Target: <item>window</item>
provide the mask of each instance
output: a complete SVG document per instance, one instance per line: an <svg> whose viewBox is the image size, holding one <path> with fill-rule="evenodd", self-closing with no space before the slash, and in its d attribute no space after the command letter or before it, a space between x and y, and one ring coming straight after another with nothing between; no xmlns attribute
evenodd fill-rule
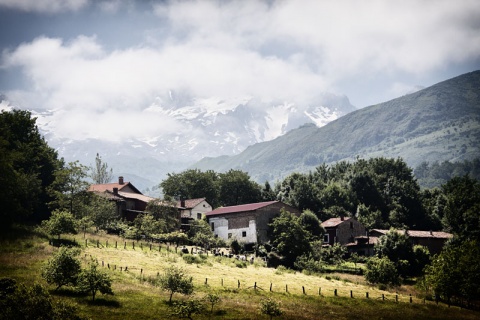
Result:
<svg viewBox="0 0 480 320"><path fill-rule="evenodd" d="M214 224L212 221L211 226L212 231L214 231Z"/></svg>
<svg viewBox="0 0 480 320"><path fill-rule="evenodd" d="M242 233L242 237L246 237L247 233L248 232L244 231Z"/></svg>
<svg viewBox="0 0 480 320"><path fill-rule="evenodd" d="M202 219L202 214L201 213L197 213L197 219L200 220Z"/></svg>
<svg viewBox="0 0 480 320"><path fill-rule="evenodd" d="M232 233L228 233L228 239L231 239L232 237Z"/></svg>
<svg viewBox="0 0 480 320"><path fill-rule="evenodd" d="M328 233L324 235L324 243L329 243L329 234Z"/></svg>

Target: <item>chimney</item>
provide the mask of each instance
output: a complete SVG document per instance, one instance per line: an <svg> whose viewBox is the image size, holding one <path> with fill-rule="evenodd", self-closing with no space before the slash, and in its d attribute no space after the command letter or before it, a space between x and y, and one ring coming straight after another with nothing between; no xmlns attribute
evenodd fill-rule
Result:
<svg viewBox="0 0 480 320"><path fill-rule="evenodd" d="M184 208L185 208L185 199L182 198L180 201L180 206Z"/></svg>
<svg viewBox="0 0 480 320"><path fill-rule="evenodd" d="M340 216L341 221L344 221L344 217L345 216L341 215Z"/></svg>
<svg viewBox="0 0 480 320"><path fill-rule="evenodd" d="M124 184L124 180L123 176L119 176L118 182L121 186L122 185Z"/></svg>
<svg viewBox="0 0 480 320"><path fill-rule="evenodd" d="M113 188L113 193L114 195L118 195L118 188L116 187Z"/></svg>

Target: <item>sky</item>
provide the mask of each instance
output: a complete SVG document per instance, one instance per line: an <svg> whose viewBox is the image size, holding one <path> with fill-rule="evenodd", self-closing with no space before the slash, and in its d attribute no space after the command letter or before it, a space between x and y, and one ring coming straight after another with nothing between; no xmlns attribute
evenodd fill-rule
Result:
<svg viewBox="0 0 480 320"><path fill-rule="evenodd" d="M347 0L224 1L42 0L0 0L0 93L8 98L8 104L31 110L50 110L53 115L49 119L58 131L67 136L94 131L101 127L117 136L122 134L117 125L126 121L139 127L140 134L147 135L177 129L179 125L149 111L152 105L165 103L173 92L200 99L216 98L232 101L253 97L267 104L282 102L307 105L314 103L319 94L326 92L347 96L352 104L358 108L386 101L465 73L480 69L480 6L478 0L410 0L396 1L374 0L369 1Z"/></svg>

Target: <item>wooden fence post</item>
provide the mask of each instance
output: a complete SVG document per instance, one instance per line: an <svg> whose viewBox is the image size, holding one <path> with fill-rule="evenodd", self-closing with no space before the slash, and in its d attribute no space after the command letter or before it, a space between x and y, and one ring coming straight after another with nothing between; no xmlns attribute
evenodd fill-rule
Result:
<svg viewBox="0 0 480 320"><path fill-rule="evenodd" d="M240 288L240 280L238 280L238 288Z"/></svg>
<svg viewBox="0 0 480 320"><path fill-rule="evenodd" d="M334 295L337 296L337 289L334 289Z"/></svg>
<svg viewBox="0 0 480 320"><path fill-rule="evenodd" d="M135 250L135 243L133 240L132 245L133 250Z"/></svg>
<svg viewBox="0 0 480 320"><path fill-rule="evenodd" d="M85 239L85 247L88 247L88 239Z"/></svg>
<svg viewBox="0 0 480 320"><path fill-rule="evenodd" d="M106 246L108 249L108 240L106 240Z"/></svg>
<svg viewBox="0 0 480 320"><path fill-rule="evenodd" d="M208 278L205 278L205 285L208 285Z"/></svg>
<svg viewBox="0 0 480 320"><path fill-rule="evenodd" d="M398 301L398 294L396 294L395 299L397 303Z"/></svg>
<svg viewBox="0 0 480 320"><path fill-rule="evenodd" d="M382 294L382 301L386 300L385 299L385 297L383 293Z"/></svg>
<svg viewBox="0 0 480 320"><path fill-rule="evenodd" d="M409 297L410 303L412 303L413 302L411 293Z"/></svg>
<svg viewBox="0 0 480 320"><path fill-rule="evenodd" d="M99 248L99 240L97 238L97 248Z"/></svg>
<svg viewBox="0 0 480 320"><path fill-rule="evenodd" d="M353 290L350 290L350 297L353 298Z"/></svg>
<svg viewBox="0 0 480 320"><path fill-rule="evenodd" d="M286 291L288 294L288 285L287 284L285 285Z"/></svg>
<svg viewBox="0 0 480 320"><path fill-rule="evenodd" d="M321 293L321 287L319 287L318 290L318 294L320 297Z"/></svg>
<svg viewBox="0 0 480 320"><path fill-rule="evenodd" d="M270 292L272 292L272 283L270 283Z"/></svg>
<svg viewBox="0 0 480 320"><path fill-rule="evenodd" d="M124 243L124 249L126 249L126 240Z"/></svg>
<svg viewBox="0 0 480 320"><path fill-rule="evenodd" d="M366 298L369 299L369 294L370 293L366 292Z"/></svg>
<svg viewBox="0 0 480 320"><path fill-rule="evenodd" d="M115 241L115 247L117 250L117 241Z"/></svg>

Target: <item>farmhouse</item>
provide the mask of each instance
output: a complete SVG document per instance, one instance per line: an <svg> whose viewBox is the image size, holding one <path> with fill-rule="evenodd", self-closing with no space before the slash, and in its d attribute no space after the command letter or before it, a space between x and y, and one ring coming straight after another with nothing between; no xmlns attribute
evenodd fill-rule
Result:
<svg viewBox="0 0 480 320"><path fill-rule="evenodd" d="M182 229L187 230L190 224L194 220L199 220L204 218L206 213L212 211L212 206L207 202L205 198L200 198L196 199L179 200L177 203L177 207L180 213Z"/></svg>
<svg viewBox="0 0 480 320"><path fill-rule="evenodd" d="M326 245L332 245L336 243L340 243L342 245L346 245L355 241L355 237L366 236L366 230L364 226L354 218L345 217L341 217L328 219L320 224L325 228L324 243Z"/></svg>
<svg viewBox="0 0 480 320"><path fill-rule="evenodd" d="M263 202L218 208L205 214L215 235L225 240L232 239L236 239L241 242L248 243L263 243L268 242L267 229L273 218L279 215L281 210L284 209L299 216L300 210L278 201Z"/></svg>
<svg viewBox="0 0 480 320"><path fill-rule="evenodd" d="M116 202L117 212L120 217L129 221L133 221L137 215L144 212L149 201L155 200L157 199L143 195L134 185L129 182L125 182L123 177L119 176L118 182L112 183L91 185L88 190L88 191Z"/></svg>
<svg viewBox="0 0 480 320"><path fill-rule="evenodd" d="M412 245L421 245L427 247L432 255L435 254L440 253L446 241L453 237L453 235L447 232L433 231L409 230L396 230L400 233L405 233L408 235ZM370 233L370 239L381 236L386 235L389 230L379 229L373 229Z"/></svg>

